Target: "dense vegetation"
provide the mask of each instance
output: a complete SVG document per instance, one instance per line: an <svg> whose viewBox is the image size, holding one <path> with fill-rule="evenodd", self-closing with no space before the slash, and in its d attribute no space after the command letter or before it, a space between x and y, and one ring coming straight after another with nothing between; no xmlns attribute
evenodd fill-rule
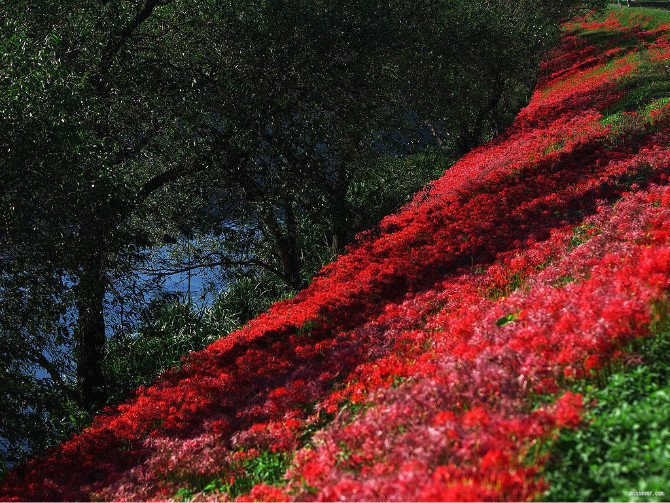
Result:
<svg viewBox="0 0 670 503"><path fill-rule="evenodd" d="M546 474L550 488L544 498L551 501L610 501L614 500L667 501L667 484L670 479L670 410L667 405L670 398L670 325L667 305L663 305L656 324L652 328L653 338L636 345L625 359L601 374L601 383L582 383L574 388L583 394L585 402L594 404L584 415L585 428L563 431L552 448L554 456Z"/></svg>
<svg viewBox="0 0 670 503"><path fill-rule="evenodd" d="M193 354L150 386L140 386L131 398L98 414L90 426L52 450L11 472L0 487L0 498L133 500L201 498L251 500L525 500L539 498L637 498L627 491L661 490L658 481L667 474L664 411L651 412L666 396L668 293L670 289L670 93L666 72L670 54L670 25L666 15L650 11L611 10L567 23L561 44L545 59L534 96L503 135L463 156L411 202L357 239L295 296L279 302L241 328ZM152 330L173 318L172 333L190 315L168 301L160 316L145 315L144 343L150 346ZM189 324L187 340L204 342L222 319L239 324L243 314L235 319L218 314ZM222 313L242 313L241 286L222 297ZM138 371L117 366L118 376Z"/></svg>
<svg viewBox="0 0 670 503"><path fill-rule="evenodd" d="M188 351L202 347L245 323L278 299L295 294L324 265L351 243L355 236L407 202L408 197L472 147L501 133L528 99L536 81L538 62L555 42L561 21L597 2L489 1L250 0L245 2L164 0L85 2L66 0L5 0L0 23L0 167L3 183L0 199L0 374L0 469L57 442L87 423L92 413L126 398L137 385L148 383ZM208 270L223 293L202 313L199 305L160 292L162 282L176 273Z"/></svg>

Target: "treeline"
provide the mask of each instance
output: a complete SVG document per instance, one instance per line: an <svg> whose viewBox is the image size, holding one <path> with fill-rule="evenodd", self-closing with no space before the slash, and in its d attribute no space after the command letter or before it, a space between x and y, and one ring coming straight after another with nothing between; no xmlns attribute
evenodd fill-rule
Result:
<svg viewBox="0 0 670 503"><path fill-rule="evenodd" d="M546 1L540 0L244 0L110 0L102 2L4 0L0 28L0 216L0 443L5 467L69 434L103 406L117 402L190 350L198 348L246 322L277 299L298 291L320 267L346 248L357 233L373 226L461 154L501 132L530 97L542 55L556 42L561 23L581 10L602 6L597 0ZM182 271L212 270L226 287L203 316L189 303L157 295L158 280ZM132 320L127 330L109 330L110 313L120 308Z"/></svg>

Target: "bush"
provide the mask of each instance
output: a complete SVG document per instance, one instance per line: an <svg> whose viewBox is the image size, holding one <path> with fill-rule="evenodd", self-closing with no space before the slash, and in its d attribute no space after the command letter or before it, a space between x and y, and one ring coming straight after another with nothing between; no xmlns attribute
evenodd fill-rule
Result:
<svg viewBox="0 0 670 503"><path fill-rule="evenodd" d="M200 350L215 340L228 334L246 323L268 308L272 303L293 293L266 274L256 274L234 281L210 306L200 307L170 294L157 297L143 313L137 330L133 332L117 332L108 341L104 368L106 375L108 403L117 403L128 397L133 390L152 381L163 371L180 363L182 357L190 352Z"/></svg>

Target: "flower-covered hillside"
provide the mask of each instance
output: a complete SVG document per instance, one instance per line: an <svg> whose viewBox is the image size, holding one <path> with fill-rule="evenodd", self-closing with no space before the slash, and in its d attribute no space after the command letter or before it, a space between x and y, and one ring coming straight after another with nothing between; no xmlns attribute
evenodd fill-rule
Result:
<svg viewBox="0 0 670 503"><path fill-rule="evenodd" d="M581 425L582 397L568 390L574 381L587 378L621 357L633 339L650 335L650 326L666 315L670 273L670 85L670 22L613 10L606 15L569 24L562 45L551 56L531 102L504 136L466 155L398 214L389 216L334 263L324 268L304 292L275 306L242 329L189 356L181 369L169 372L126 403L99 416L89 428L48 454L12 472L0 488L0 499L52 500L71 499L134 500L179 498L261 500L525 500L540 497L547 487L540 473L547 459L545 446L563 429Z"/></svg>

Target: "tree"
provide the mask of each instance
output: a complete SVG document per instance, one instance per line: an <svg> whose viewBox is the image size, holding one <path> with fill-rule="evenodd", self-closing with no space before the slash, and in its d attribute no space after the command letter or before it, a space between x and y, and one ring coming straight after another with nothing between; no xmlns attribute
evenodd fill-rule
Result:
<svg viewBox="0 0 670 503"><path fill-rule="evenodd" d="M292 0L217 2L201 12L201 44L210 46L214 68L204 81L215 141L221 151L236 151L242 161L237 171L215 169L206 201L215 220L200 227L201 234L220 237L203 248L201 265L225 264L232 271L253 266L272 272L297 290L315 270L306 264L307 255L329 256L342 251L360 229L351 224L356 220L350 200L353 185L387 156L414 150L410 144L419 129L429 130L448 157L457 157L501 131L511 121L533 90L539 61L556 40L562 22L578 10L591 7L599 2L484 1L317 1Z"/></svg>
<svg viewBox="0 0 670 503"><path fill-rule="evenodd" d="M82 404L91 409L103 402L101 362L105 340L104 302L112 272L122 270L140 258L139 250L156 242L166 215L177 206L165 198L168 185L205 169L212 149L196 135L198 127L189 114L192 80L200 69L180 64L179 55L187 34L175 32L176 20L168 16L178 6L155 0L147 0L138 5L122 2L108 2L102 6L69 2L10 2L9 10L15 14L4 19L3 30L2 126L3 178L8 182L2 198L4 222L3 256L6 267L5 281L26 295L36 300L45 290L44 277L71 292L68 309L77 313L73 335L76 354L76 377Z"/></svg>
<svg viewBox="0 0 670 503"><path fill-rule="evenodd" d="M262 270L277 277L292 290L300 289L316 269L350 242L355 233L401 202L412 184L397 176L393 155L416 151L413 140L428 131L449 157L463 152L501 130L528 96L540 57L556 38L561 20L594 1L567 2L464 0L245 0L153 0L92 2L7 0L0 24L0 169L5 186L0 192L0 307L4 371L17 377L1 383L7 417L39 417L53 426L77 407L93 412L106 402L103 363L108 337L105 314L114 290L123 299L130 294L116 286L136 281L150 256L184 236L207 245L195 247L189 268L219 265L228 281ZM20 433L0 421L0 437L20 445ZM398 190L382 190L383 202L369 188L383 184L397 186ZM421 178L433 172L421 163Z"/></svg>

